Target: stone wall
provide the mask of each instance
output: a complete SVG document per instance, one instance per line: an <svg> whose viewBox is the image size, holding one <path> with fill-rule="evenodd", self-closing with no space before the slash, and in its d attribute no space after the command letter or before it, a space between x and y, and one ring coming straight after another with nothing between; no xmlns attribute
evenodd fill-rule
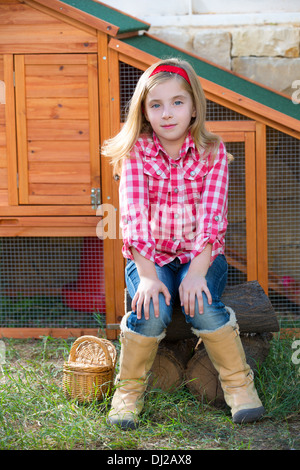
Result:
<svg viewBox="0 0 300 470"><path fill-rule="evenodd" d="M123 11L143 19L151 24L150 33L176 46L191 52L219 65L276 90L292 96L300 80L300 5L299 0L254 0L244 3L237 0L184 0L153 0L149 2L145 0L107 0L106 3Z"/></svg>
<svg viewBox="0 0 300 470"><path fill-rule="evenodd" d="M251 26L212 28L194 28L172 27L168 28L152 27L150 32L154 35L177 46L185 49L219 65L291 96L294 91L293 84L296 80L300 80L300 25L261 25L257 26Z"/></svg>

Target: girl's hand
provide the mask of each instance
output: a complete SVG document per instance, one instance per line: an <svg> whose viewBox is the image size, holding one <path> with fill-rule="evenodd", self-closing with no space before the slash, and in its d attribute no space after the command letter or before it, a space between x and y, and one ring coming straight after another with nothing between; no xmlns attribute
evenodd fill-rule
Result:
<svg viewBox="0 0 300 470"><path fill-rule="evenodd" d="M154 313L155 317L159 318L159 294L160 292L164 294L167 305L170 305L171 296L168 289L164 283L157 278L145 277L140 277L140 283L131 304L132 310L137 312L137 318L141 320L142 312L142 307L144 307L144 315L146 320L150 319L149 318L149 308L151 299L152 299L154 308Z"/></svg>
<svg viewBox="0 0 300 470"><path fill-rule="evenodd" d="M206 280L204 276L197 276L187 273L186 277L184 278L179 287L179 293L181 304L184 308L186 314L194 318L195 310L195 299L197 298L198 301L199 313L203 315L203 302L202 293L204 292L207 297L209 305L212 303L212 299L211 294L207 286Z"/></svg>

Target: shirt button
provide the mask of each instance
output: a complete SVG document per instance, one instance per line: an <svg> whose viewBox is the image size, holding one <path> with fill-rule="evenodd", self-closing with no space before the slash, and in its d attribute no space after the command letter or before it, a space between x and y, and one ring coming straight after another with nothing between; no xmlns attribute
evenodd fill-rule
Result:
<svg viewBox="0 0 300 470"><path fill-rule="evenodd" d="M175 213L174 216L175 219L178 219L179 218L179 214L177 213Z"/></svg>
<svg viewBox="0 0 300 470"><path fill-rule="evenodd" d="M174 235L172 238L173 243L174 242L176 241L176 237Z"/></svg>
<svg viewBox="0 0 300 470"><path fill-rule="evenodd" d="M195 171L191 171L190 174L191 176L195 176Z"/></svg>
<svg viewBox="0 0 300 470"><path fill-rule="evenodd" d="M178 188L175 188L174 191L176 193L178 193L179 189L178 191Z"/></svg>
<svg viewBox="0 0 300 470"><path fill-rule="evenodd" d="M220 217L219 216L215 216L215 221L219 221L220 219Z"/></svg>
<svg viewBox="0 0 300 470"><path fill-rule="evenodd" d="M159 175L163 172L161 170L157 170L156 173L158 175Z"/></svg>

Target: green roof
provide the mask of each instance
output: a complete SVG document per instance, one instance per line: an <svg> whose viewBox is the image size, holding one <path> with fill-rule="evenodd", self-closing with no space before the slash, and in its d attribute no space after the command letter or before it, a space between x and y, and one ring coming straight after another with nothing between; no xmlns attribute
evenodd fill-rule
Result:
<svg viewBox="0 0 300 470"><path fill-rule="evenodd" d="M198 76L208 80L266 106L289 116L300 121L300 105L293 104L292 100L263 87L258 84L254 83L221 68L182 51L178 49L147 35L139 35L141 36L129 37L121 41L128 44L160 59L166 59L172 57L180 58L188 61L194 68Z"/></svg>
<svg viewBox="0 0 300 470"><path fill-rule="evenodd" d="M149 30L149 24L142 22L142 21L127 15L104 4L91 0L60 0L64 3L81 11L101 20L105 21L119 28L118 34L134 32L141 30Z"/></svg>

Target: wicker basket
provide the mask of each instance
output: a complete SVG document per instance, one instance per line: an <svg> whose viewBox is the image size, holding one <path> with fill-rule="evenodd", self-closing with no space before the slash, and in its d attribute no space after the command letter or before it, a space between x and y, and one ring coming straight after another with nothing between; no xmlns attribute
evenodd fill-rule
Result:
<svg viewBox="0 0 300 470"><path fill-rule="evenodd" d="M76 399L80 402L90 402L94 400L102 400L110 391L113 380L116 360L116 350L113 344L108 340L91 336L82 336L75 341L71 348L68 362L65 363L63 369L63 389L66 397L70 399Z"/></svg>

